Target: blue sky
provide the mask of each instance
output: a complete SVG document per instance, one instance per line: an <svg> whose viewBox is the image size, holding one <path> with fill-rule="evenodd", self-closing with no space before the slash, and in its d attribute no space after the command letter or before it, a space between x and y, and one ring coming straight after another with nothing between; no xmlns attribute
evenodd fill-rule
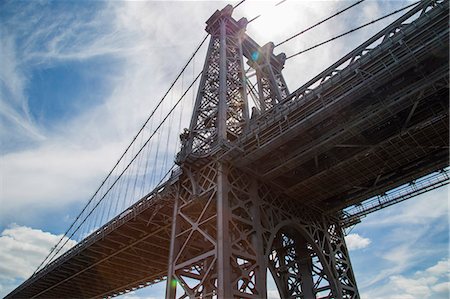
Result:
<svg viewBox="0 0 450 299"><path fill-rule="evenodd" d="M0 5L0 152L0 295L4 295L29 276L93 193L125 147L204 35L204 23L215 10L223 7L228 3L215 1L205 2L171 1L167 2L99 1L3 1ZM352 261L363 298L449 298L449 229L448 188L442 188L368 216L352 230L350 240ZM248 26L248 33L261 44L271 41L279 42L350 3L346 1L288 1L274 10L274 1L248 1L236 10L236 16L251 18L262 12L263 16ZM284 72L290 91L295 89L384 26L384 22L288 61ZM411 2L367 0L356 9L277 49L290 54L403 6ZM165 286L157 285L127 296L161 298ZM203 57L195 60L195 70L201 70Z"/></svg>

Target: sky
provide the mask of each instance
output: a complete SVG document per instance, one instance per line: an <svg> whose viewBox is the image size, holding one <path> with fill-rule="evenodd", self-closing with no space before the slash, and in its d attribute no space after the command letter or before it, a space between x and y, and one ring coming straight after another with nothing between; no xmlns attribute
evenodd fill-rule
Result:
<svg viewBox="0 0 450 299"><path fill-rule="evenodd" d="M0 296L4 296L30 276L85 204L108 172L204 36L205 22L215 10L223 8L227 3L215 1L1 1L0 7ZM354 228L347 237L351 259L362 298L369 299L449 298L449 206L448 187L443 187L370 215ZM353 2L347 1L288 1L274 8L275 1L247 1L235 10L234 18L262 16L247 26L247 33L262 45L270 41L279 42ZM392 21L395 17L287 61L284 75L291 92ZM275 54L283 51L289 55L412 2L367 0L354 9L306 34L276 49ZM164 298L164 284L158 284L125 296L129 298ZM204 48L193 63L192 72L202 68ZM275 286L269 283L269 296L277 298ZM191 110L186 105L184 112L188 116Z"/></svg>

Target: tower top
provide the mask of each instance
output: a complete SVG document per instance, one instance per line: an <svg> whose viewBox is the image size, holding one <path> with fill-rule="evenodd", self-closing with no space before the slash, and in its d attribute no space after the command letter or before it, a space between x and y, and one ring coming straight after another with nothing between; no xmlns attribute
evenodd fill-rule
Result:
<svg viewBox="0 0 450 299"><path fill-rule="evenodd" d="M237 32L241 30L246 28L248 22L246 18L241 18L238 22L232 18L233 9L232 5L227 5L221 10L216 10L214 13L206 22L207 25L205 30L211 35L216 34L219 27L220 20L227 19L227 33Z"/></svg>
<svg viewBox="0 0 450 299"><path fill-rule="evenodd" d="M269 43L261 47L245 33L248 22L246 18L241 18L238 22L232 17L233 9L232 5L228 5L221 10L216 10L212 16L206 21L206 30L211 36L189 130L185 131L180 137L182 141L182 149L176 159L177 163L210 157L222 151L227 151L235 140L246 131L250 119L249 115L250 109L248 98L252 97L259 112L269 109L282 100L288 93L281 71L284 65L283 54L277 56L273 54L274 43ZM251 83L249 77L257 77L258 83Z"/></svg>

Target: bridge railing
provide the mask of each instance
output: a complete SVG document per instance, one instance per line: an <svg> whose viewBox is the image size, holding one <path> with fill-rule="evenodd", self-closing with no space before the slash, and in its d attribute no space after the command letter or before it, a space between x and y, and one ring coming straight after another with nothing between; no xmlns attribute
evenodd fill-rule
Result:
<svg viewBox="0 0 450 299"><path fill-rule="evenodd" d="M310 93L314 90L324 90L325 83L336 85L336 81L341 80L345 75L344 71L348 72L364 63L363 59L371 59L373 55L373 50L379 50L383 43L388 46L392 46L392 38L397 34L401 33L405 26L418 19L426 12L436 6L441 6L446 5L446 0L423 0L416 6L362 44L340 59L335 63L319 74L310 80L301 87L291 93L289 97L285 99L284 103L301 101Z"/></svg>
<svg viewBox="0 0 450 299"><path fill-rule="evenodd" d="M448 34L448 30L437 33L430 31L426 31L427 36L415 36L416 31L425 28L438 16L441 22L442 16L447 19L445 12L448 11L448 1L441 0L435 1L422 1L422 2L357 48L345 56L326 70L292 93L284 101L251 121L247 133L237 140L244 153L251 153L240 160L250 162L259 158L269 151L271 147L265 145L272 144L277 147L283 138L289 138L289 132L295 131L300 124L310 123L319 116L323 119L340 106L345 105L344 101L368 92L380 80L391 80L392 74L407 66L406 61L410 61L429 53L430 49L441 43ZM403 40L408 36L420 45L413 54ZM394 53L390 49L394 47L398 50ZM326 108L329 114L323 113Z"/></svg>
<svg viewBox="0 0 450 299"><path fill-rule="evenodd" d="M344 210L341 215L340 220L342 227L348 227L360 222L360 219L371 213L392 205L399 203L408 199L445 185L450 184L450 177L449 179L450 170L448 167L437 172L432 173L426 176L403 185L387 192L368 199L356 205L350 207Z"/></svg>

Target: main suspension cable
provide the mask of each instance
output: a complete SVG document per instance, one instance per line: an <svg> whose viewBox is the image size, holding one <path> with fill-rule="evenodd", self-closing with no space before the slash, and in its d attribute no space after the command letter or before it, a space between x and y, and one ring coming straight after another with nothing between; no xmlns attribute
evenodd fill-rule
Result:
<svg viewBox="0 0 450 299"><path fill-rule="evenodd" d="M61 250L74 235L83 224L86 220L94 211L99 205L109 192L119 180L130 166L135 160L157 132L179 104L182 100L198 79L202 73L201 71L187 89L178 100L172 107L157 127L135 155L132 159L126 166L117 178L116 178L107 191L100 199L84 219L77 227L72 233L59 248L53 256L52 258L56 257Z"/></svg>
<svg viewBox="0 0 450 299"><path fill-rule="evenodd" d="M233 8L235 9L246 1L247 0L241 0L240 2L236 4Z"/></svg>
<svg viewBox="0 0 450 299"><path fill-rule="evenodd" d="M352 8L365 1L366 0L359 0L353 4L343 9L328 17L309 27L292 36L281 42L275 45L275 47L277 47L299 36L316 27L333 18Z"/></svg>
<svg viewBox="0 0 450 299"><path fill-rule="evenodd" d="M400 12L418 4L421 1L418 1L414 3L406 6L390 13L386 15L372 21L364 24L358 27L352 29L327 40L310 47L306 49L293 54L287 57L286 59L290 59L294 57L309 51L323 45L335 40L339 38L354 32L368 26L384 19Z"/></svg>
<svg viewBox="0 0 450 299"><path fill-rule="evenodd" d="M77 216L70 226L65 232L54 247L52 247L50 251L43 261L39 265L33 273L33 275L37 272L48 259L69 233L81 216L82 215L109 178L110 178L114 171L132 146L138 137L144 129L157 110L161 105L166 98L170 91L184 72L188 66L205 42L209 35L208 33L200 43L174 80L166 92L151 113L132 140L108 174L94 193L82 210Z"/></svg>

